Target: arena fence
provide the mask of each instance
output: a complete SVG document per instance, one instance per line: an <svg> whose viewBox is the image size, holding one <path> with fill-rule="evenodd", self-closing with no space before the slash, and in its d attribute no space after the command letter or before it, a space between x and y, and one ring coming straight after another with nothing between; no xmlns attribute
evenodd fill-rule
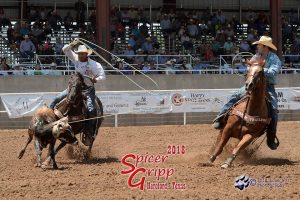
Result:
<svg viewBox="0 0 300 200"><path fill-rule="evenodd" d="M130 109L125 108L125 112L121 112L122 108L116 113L104 115L104 126L114 127L123 126L141 126L164 125L176 125L199 124L210 124L217 113L212 111L218 111L217 107L221 106L222 102L226 101L227 96L218 96L218 103L213 103L214 107L210 103L199 105L191 103L189 104L194 107L187 109L177 108L174 102L172 93L177 94L178 91L163 91L168 93L172 96L172 101L170 98L169 103L173 104L173 108L168 110L162 114L158 112L147 112L148 107L151 108L161 101L161 98L153 98L151 101L151 95L148 94L147 101L147 106L136 112L132 112L133 108L141 108L138 106L129 106ZM286 121L296 121L300 120L300 110L295 110L299 104L293 109L292 104L295 106L295 102L284 102L284 99L290 99L289 96L295 96L297 93L289 95L287 93L279 97L279 107L285 108L290 110L280 110L279 115L279 120ZM6 129L27 128L31 117L9 118L7 113L3 108L0 112L0 128ZM118 95L118 99L114 98L110 98L113 96L112 92L105 92L97 93L103 101L106 99L106 101L113 105L115 101L121 104L125 102L129 99L130 100L134 99L134 103L138 99L146 94L145 92L137 91L130 91L134 98L130 98L126 93L127 91L114 92ZM200 99L213 98L203 90L183 90L178 92L182 95L191 94L199 94L194 91L201 91L208 96L202 97L197 97L195 98ZM36 93L23 93L23 97L21 93L20 94L24 99L27 94L38 94ZM43 98L46 103L48 97L44 96ZM138 102L143 104L143 98ZM213 92L210 90L205 90L209 93ZM168 107L168 103L162 105ZM205 111L199 110L195 112L196 109L201 109ZM226 92L227 91L222 90L222 94ZM124 98L121 94L125 92ZM0 96L8 95L2 93ZM160 95L165 96L163 94L159 91ZM45 92L46 96L50 93ZM15 96L19 94L11 94ZM192 97L196 95L188 95Z"/></svg>

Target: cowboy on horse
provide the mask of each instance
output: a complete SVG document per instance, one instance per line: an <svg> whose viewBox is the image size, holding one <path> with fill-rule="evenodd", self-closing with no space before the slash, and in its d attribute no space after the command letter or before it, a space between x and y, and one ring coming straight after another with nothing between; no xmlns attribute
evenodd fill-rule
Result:
<svg viewBox="0 0 300 200"><path fill-rule="evenodd" d="M75 67L75 71L79 73L85 77L89 77L90 81L86 85L88 86L85 93L86 97L86 103L87 117L93 117L97 115L96 106L96 96L95 92L94 83L105 79L105 73L100 63L97 62L88 57L88 56L92 54L92 50L87 48L85 45L79 45L77 51L73 51L74 46L78 45L80 42L79 38L75 40L69 44L64 46L62 50L69 59L74 63ZM86 125L87 132L91 138L95 136L96 125L95 120L89 120ZM66 97L68 93L68 89L62 91L58 96L57 95L51 104L50 103L50 108L55 109L55 105L61 101Z"/></svg>
<svg viewBox="0 0 300 200"><path fill-rule="evenodd" d="M250 62L256 60L261 59L265 60L264 70L264 74L267 80L267 90L270 100L271 106L270 111L271 118L271 122L267 130L267 144L270 149L276 150L279 144L275 142L277 126L278 116L278 109L277 94L274 87L276 83L276 78L281 68L281 62L277 55L270 50L277 50L276 46L272 42L272 38L267 36L262 36L259 40L253 43L253 45L257 45L257 54L254 55L250 61ZM230 109L234 105L245 96L246 92L245 86L243 86L234 94L230 97L229 101L225 104L220 112L214 120L213 128L218 129L222 129L224 124L222 123L223 119L226 115Z"/></svg>

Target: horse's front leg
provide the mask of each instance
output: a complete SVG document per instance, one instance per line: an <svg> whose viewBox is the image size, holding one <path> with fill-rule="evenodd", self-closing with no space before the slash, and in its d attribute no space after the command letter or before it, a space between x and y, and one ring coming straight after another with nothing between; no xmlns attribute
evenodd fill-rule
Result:
<svg viewBox="0 0 300 200"><path fill-rule="evenodd" d="M37 158L35 166L37 167L41 167L42 163L41 165L41 161L42 149L43 149L41 145L41 141L40 138L36 137L35 138L35 143L34 147L35 145L36 157L37 155L36 160Z"/></svg>
<svg viewBox="0 0 300 200"><path fill-rule="evenodd" d="M253 136L250 134L245 134L243 137L234 149L233 148L232 155L228 158L227 159L221 167L222 168L224 169L230 167L232 163L240 151L250 144L253 139Z"/></svg>
<svg viewBox="0 0 300 200"><path fill-rule="evenodd" d="M231 128L227 126L225 126L225 128L221 131L220 132L216 142L216 146L214 150L212 155L211 155L209 160L212 164L214 162L218 155L220 155L222 152L224 147L228 141L230 137L230 130Z"/></svg>
<svg viewBox="0 0 300 200"><path fill-rule="evenodd" d="M94 142L94 138L89 146L87 151L85 152L84 159L87 160L90 158L91 152L92 147Z"/></svg>

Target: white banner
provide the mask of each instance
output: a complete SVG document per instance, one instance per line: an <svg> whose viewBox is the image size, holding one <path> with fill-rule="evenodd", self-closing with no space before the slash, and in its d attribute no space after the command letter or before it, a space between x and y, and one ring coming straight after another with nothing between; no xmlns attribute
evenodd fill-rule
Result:
<svg viewBox="0 0 300 200"><path fill-rule="evenodd" d="M229 97L238 89L230 89L204 90L198 89L200 90L179 90L157 91L153 91L148 93L143 91L121 91L101 92L97 92L97 95L103 103L105 114L139 114L152 113L156 114L171 113L196 112L219 112L223 105L227 102ZM27 93L25 94L0 94L3 103L10 118L16 118L26 116L30 116L35 112L37 108L43 105L49 105L57 93ZM278 96L278 105L280 110L295 110L300 109L300 88L278 88L276 89Z"/></svg>

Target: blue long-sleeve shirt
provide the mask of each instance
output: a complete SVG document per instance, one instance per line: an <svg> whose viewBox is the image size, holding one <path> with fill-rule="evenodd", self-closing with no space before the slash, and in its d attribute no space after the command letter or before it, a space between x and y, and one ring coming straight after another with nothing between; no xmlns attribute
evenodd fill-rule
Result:
<svg viewBox="0 0 300 200"><path fill-rule="evenodd" d="M264 56L263 56L257 53L251 60L254 59L260 58L264 58L266 61L264 68L264 72L265 76L266 77L269 84L274 84L275 86L277 79L277 74L279 73L282 66L282 64L278 56L274 53L270 51L265 58Z"/></svg>

